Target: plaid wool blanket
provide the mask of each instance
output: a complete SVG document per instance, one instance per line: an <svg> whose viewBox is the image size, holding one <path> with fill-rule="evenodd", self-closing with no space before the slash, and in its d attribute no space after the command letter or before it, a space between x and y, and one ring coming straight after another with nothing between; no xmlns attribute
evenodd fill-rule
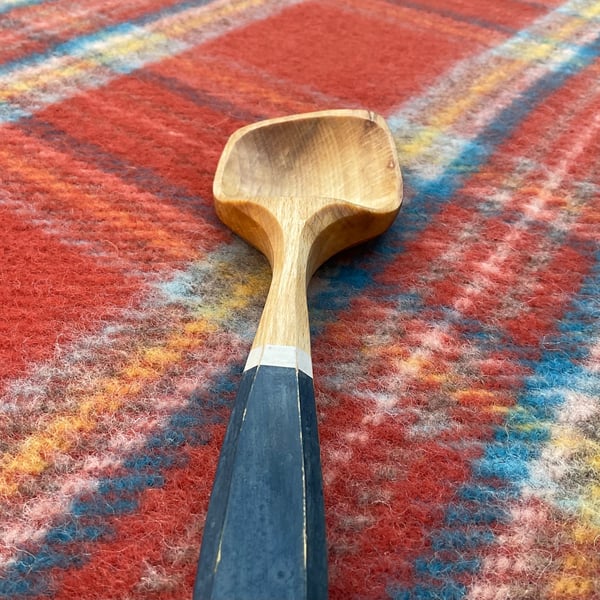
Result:
<svg viewBox="0 0 600 600"><path fill-rule="evenodd" d="M227 420L270 281L267 260L218 222L210 186L227 137L241 126L267 118L332 108L367 108L385 117L397 145L405 186L404 206L391 229L380 238L334 257L319 270L309 286L315 388L321 443L329 556L329 597L333 600L591 600L600 598L600 7L598 0L215 0L0 0L0 599L190 599L210 492Z"/></svg>

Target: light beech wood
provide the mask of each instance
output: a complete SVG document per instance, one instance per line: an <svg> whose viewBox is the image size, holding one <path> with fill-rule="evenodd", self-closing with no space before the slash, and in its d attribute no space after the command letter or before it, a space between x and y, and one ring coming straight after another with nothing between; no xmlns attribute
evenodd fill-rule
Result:
<svg viewBox="0 0 600 600"><path fill-rule="evenodd" d="M310 355L310 345L306 290L309 279L317 268L333 254L378 235L388 228L399 210L402 197L402 181L394 142L383 118L371 112L362 110L330 110L263 121L240 129L231 136L220 159L213 186L217 214L226 225L257 248L269 259L273 272L272 283L252 348L270 345L297 347Z"/></svg>

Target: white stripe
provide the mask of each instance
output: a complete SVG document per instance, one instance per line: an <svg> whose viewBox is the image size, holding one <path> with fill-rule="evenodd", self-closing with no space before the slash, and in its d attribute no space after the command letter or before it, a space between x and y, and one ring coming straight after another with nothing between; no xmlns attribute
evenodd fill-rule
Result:
<svg viewBox="0 0 600 600"><path fill-rule="evenodd" d="M269 345L265 345L251 350L244 370L248 370L258 365L287 367L297 369L312 377L313 376L311 356L301 349L293 346Z"/></svg>

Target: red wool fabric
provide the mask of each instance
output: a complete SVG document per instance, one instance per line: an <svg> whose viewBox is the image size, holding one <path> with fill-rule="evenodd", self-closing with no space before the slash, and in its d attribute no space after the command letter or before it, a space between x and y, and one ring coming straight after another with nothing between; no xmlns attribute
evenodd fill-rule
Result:
<svg viewBox="0 0 600 600"><path fill-rule="evenodd" d="M363 108L382 114L392 131L404 179L404 202L398 218L382 237L330 259L308 286L314 375L326 505L329 593L331 600L593 600L600 597L600 485L598 439L600 424L599 244L600 66L599 10L596 0L490 1L477 0L226 0L179 2L172 0L14 0L0 4L0 565L0 599L167 600L191 596L208 503L227 422L270 281L267 261L219 222L213 207L212 184L218 159L229 136L240 127L264 119L333 108Z"/></svg>

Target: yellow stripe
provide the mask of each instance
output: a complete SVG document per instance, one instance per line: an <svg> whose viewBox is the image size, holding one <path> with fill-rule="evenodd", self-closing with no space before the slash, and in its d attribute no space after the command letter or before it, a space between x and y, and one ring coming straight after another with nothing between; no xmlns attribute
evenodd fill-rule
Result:
<svg viewBox="0 0 600 600"><path fill-rule="evenodd" d="M448 128L459 119L461 115L467 114L474 105L486 101L485 95L496 89L500 89L517 71L521 70L523 66L522 61L507 61L499 65L495 71L490 72L478 77L475 81L468 89L467 93L461 98L434 115L430 122L432 127L437 128Z"/></svg>
<svg viewBox="0 0 600 600"><path fill-rule="evenodd" d="M570 551L559 559L559 572L549 583L550 598L561 600L571 598L592 598L591 594L596 591L598 582L597 575L600 570L600 557L597 552L597 543L600 538L600 528L585 524L578 524L573 530L566 532L573 542L568 546L565 539L565 548L570 546Z"/></svg>
<svg viewBox="0 0 600 600"><path fill-rule="evenodd" d="M426 153L434 144L438 143L441 137L447 134L447 130L451 128L461 117L469 112L475 104L488 101L484 95L496 89L500 89L514 74L523 68L523 62L518 60L509 61L505 58L505 62L494 71L479 76L472 85L467 88L465 94L458 100L450 104L445 105L427 120L428 124L414 134L408 142L399 144L399 151L403 157L418 157Z"/></svg>
<svg viewBox="0 0 600 600"><path fill-rule="evenodd" d="M589 523L580 523L574 528L572 537L574 542L577 544L586 544L595 545L600 539L600 528Z"/></svg>
<svg viewBox="0 0 600 600"><path fill-rule="evenodd" d="M4 78L0 86L0 99L12 101L18 105L20 95L29 94L43 88L57 89L59 94L65 92L59 88L77 84L77 92L86 87L86 80L98 84L89 78L92 71L116 64L126 64L130 63L134 66L142 63L155 62L173 54L173 50L168 47L173 42L182 41L182 47L175 50L180 51L188 49L183 38L191 32L225 17L230 17L245 10L265 4L266 0L246 0L225 3L220 6L193 8L176 15L168 15L154 22L141 27L132 28L130 32L117 34L108 32L105 38L96 42L89 42L89 47L82 47L83 56L67 55L45 61L37 65L24 66L21 72L12 72L9 79ZM117 77L118 73L110 73L110 78ZM200 14L194 14L200 10Z"/></svg>
<svg viewBox="0 0 600 600"><path fill-rule="evenodd" d="M589 20L584 19L561 13L563 21L557 31L552 31L548 36L540 35L537 38L535 33L530 37L524 37L515 41L510 46L511 51L517 58L526 60L530 62L547 59L550 55L556 51L557 45L561 45L567 38L572 38L573 43L577 43L577 38L580 30L584 27L590 25Z"/></svg>
<svg viewBox="0 0 600 600"><path fill-rule="evenodd" d="M26 69L18 78L13 78L2 83L0 87L0 98L7 101L11 100L20 95L28 93L37 88L41 88L49 84L56 85L66 80L78 78L80 76L84 76L96 66L94 62L73 57L68 57L68 63L66 58L49 61L39 68Z"/></svg>
<svg viewBox="0 0 600 600"><path fill-rule="evenodd" d="M600 16L600 2L596 2L591 5L587 7L583 8L580 14L586 19L593 19Z"/></svg>
<svg viewBox="0 0 600 600"><path fill-rule="evenodd" d="M405 143L399 143L398 149L403 158L417 159L430 151L431 147L438 143L443 136L448 134L448 130L457 123L462 116L471 113L475 104L491 101L486 95L502 89L510 79L536 61L548 58L556 49L556 45L570 37L574 37L582 27L589 24L581 19L563 17L567 20L550 38L538 39L534 37L517 41L510 44L512 58L495 57L491 60L503 60L494 70L477 77L474 82L465 90L465 94L451 104L445 104L427 120L427 125L421 128Z"/></svg>
<svg viewBox="0 0 600 600"><path fill-rule="evenodd" d="M590 597L597 589L598 581L597 576L600 571L600 555L597 550L597 545L600 538L600 443L582 435L575 430L565 429L562 434L552 438L552 445L566 451L567 456L578 456L575 474L584 471L586 484L576 499L577 522L573 527L564 532L566 538L561 544L568 550L560 560L559 571L551 581L549 587L552 598L563 599L582 597Z"/></svg>
<svg viewBox="0 0 600 600"><path fill-rule="evenodd" d="M495 405L500 403L495 401L497 396L494 392L484 388L478 388L474 387L472 388L460 389L453 393L454 398L460 403L469 402L475 400L483 404L490 405Z"/></svg>
<svg viewBox="0 0 600 600"><path fill-rule="evenodd" d="M17 451L4 454L0 460L0 495L11 496L19 492L19 478L24 475L39 475L53 464L57 452L67 452L76 444L79 436L95 429L101 417L116 413L127 399L140 393L146 386L162 377L171 366L181 361L185 352L202 346L207 335L216 331L221 323L238 310L247 306L257 289L264 289L268 275L266 270L248 278L246 282L237 285L226 294L218 307L202 308L193 321L183 324L161 343L138 350L136 354L116 375L99 381L96 387L99 391L83 397L75 411L70 413L57 415L44 426L44 430L31 435L21 443Z"/></svg>
<svg viewBox="0 0 600 600"><path fill-rule="evenodd" d="M571 576L564 576L553 584L550 591L552 597L558 600L567 600L571 598L591 598L590 594L596 589L594 579L587 577L587 578L576 575Z"/></svg>
<svg viewBox="0 0 600 600"><path fill-rule="evenodd" d="M162 25L160 21L156 24L150 24L149 28L160 27L161 32L168 37L173 38L182 37L190 31L201 28L205 25L219 18L231 16L249 9L258 7L265 4L267 0L244 0L237 2L229 2L221 6L221 8L210 13L202 13L196 16L191 15L183 19L178 20L172 24Z"/></svg>
<svg viewBox="0 0 600 600"><path fill-rule="evenodd" d="M136 31L134 35L131 34L116 38L113 38L111 45L106 49L101 51L94 57L97 64L109 66L117 62L121 62L123 58L153 52L162 47L166 46L170 41L167 36L162 33L144 33L143 37Z"/></svg>
<svg viewBox="0 0 600 600"><path fill-rule="evenodd" d="M562 429L552 437L551 445L569 456L577 456L577 464L574 468L576 472L585 469L587 485L582 488L576 499L580 515L588 522L600 526L600 443L583 436L580 432L570 429Z"/></svg>

